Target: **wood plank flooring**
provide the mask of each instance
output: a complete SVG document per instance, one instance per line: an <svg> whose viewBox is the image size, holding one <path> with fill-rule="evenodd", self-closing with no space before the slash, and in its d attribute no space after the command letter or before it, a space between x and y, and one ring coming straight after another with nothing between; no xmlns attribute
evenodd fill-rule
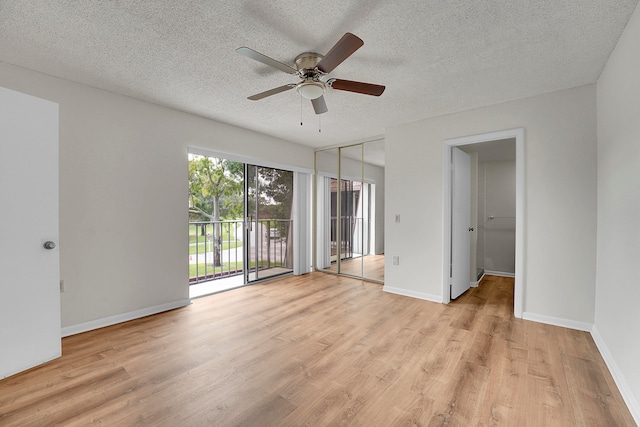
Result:
<svg viewBox="0 0 640 427"><path fill-rule="evenodd" d="M267 282L195 300L191 306L63 339L63 357L48 364L0 381L0 426L62 425L69 426L105 425L110 426L317 426L338 425L377 426L631 426L635 424L589 334L512 318L513 280L491 276L448 306L382 292L381 285L322 273Z"/></svg>
<svg viewBox="0 0 640 427"><path fill-rule="evenodd" d="M378 255L368 255L351 259L346 259L341 261L340 268L341 273L382 282L384 281L384 254ZM336 263L332 263L326 270L338 272L338 267Z"/></svg>

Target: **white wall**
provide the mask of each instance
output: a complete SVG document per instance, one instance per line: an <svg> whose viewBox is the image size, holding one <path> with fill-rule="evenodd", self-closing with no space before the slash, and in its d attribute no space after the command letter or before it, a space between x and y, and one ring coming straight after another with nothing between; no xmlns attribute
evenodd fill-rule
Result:
<svg viewBox="0 0 640 427"><path fill-rule="evenodd" d="M0 86L56 102L60 104L60 267L66 290L61 296L62 326L66 327L187 299L188 295L187 204L187 147L192 146L312 169L313 151L306 147L112 93L0 63Z"/></svg>
<svg viewBox="0 0 640 427"><path fill-rule="evenodd" d="M515 270L516 212L516 166L515 161L496 161L480 163L480 195L484 200L482 204L483 209L479 216L482 225L477 229L484 234L482 241L484 245L482 265L486 271L514 274Z"/></svg>
<svg viewBox="0 0 640 427"><path fill-rule="evenodd" d="M524 312L552 319L561 319L589 324L593 322L595 285L596 225L596 95L594 84L389 128L386 134L386 157L385 286L424 298L442 300L443 242L443 143L445 139L525 127L525 160L524 277ZM400 265L391 265L392 256L400 256ZM394 214L402 214L402 223L394 223Z"/></svg>
<svg viewBox="0 0 640 427"><path fill-rule="evenodd" d="M604 355L610 357L607 361L638 423L640 424L640 370L637 365L640 360L640 284L638 269L640 257L640 57L640 7L635 11L597 83L598 131L598 231L595 324L594 334Z"/></svg>

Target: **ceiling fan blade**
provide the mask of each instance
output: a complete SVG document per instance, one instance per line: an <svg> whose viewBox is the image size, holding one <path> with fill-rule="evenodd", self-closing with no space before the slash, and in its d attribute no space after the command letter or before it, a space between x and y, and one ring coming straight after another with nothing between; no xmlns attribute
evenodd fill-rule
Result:
<svg viewBox="0 0 640 427"><path fill-rule="evenodd" d="M329 73L333 70L364 44L364 42L358 37L350 33L345 33L343 37L337 42L318 64L316 68L325 73Z"/></svg>
<svg viewBox="0 0 640 427"><path fill-rule="evenodd" d="M252 59L280 70L289 74L296 74L298 71L294 68L280 62L263 54L251 49L247 47L241 47L237 49L236 48L236 52L242 55Z"/></svg>
<svg viewBox="0 0 640 427"><path fill-rule="evenodd" d="M273 95L289 90L295 87L297 85L295 84L289 84L282 86L259 93L248 97L247 99L255 101L255 100L259 100L267 97Z"/></svg>
<svg viewBox="0 0 640 427"><path fill-rule="evenodd" d="M314 110L316 114L322 114L327 112L328 110L324 97L325 96L320 96L319 98L313 99L311 100Z"/></svg>
<svg viewBox="0 0 640 427"><path fill-rule="evenodd" d="M353 81L348 80L334 79L331 85L332 89L347 91L369 95L375 96L379 96L385 91L385 86Z"/></svg>

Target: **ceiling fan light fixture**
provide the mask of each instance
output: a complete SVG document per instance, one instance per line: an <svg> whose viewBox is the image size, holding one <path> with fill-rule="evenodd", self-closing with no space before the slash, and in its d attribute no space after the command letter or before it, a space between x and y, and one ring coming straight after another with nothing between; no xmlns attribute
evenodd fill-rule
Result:
<svg viewBox="0 0 640 427"><path fill-rule="evenodd" d="M317 99L323 95L325 91L325 86L322 82L316 81L312 81L309 80L299 83L296 87L297 92L304 98L311 100Z"/></svg>

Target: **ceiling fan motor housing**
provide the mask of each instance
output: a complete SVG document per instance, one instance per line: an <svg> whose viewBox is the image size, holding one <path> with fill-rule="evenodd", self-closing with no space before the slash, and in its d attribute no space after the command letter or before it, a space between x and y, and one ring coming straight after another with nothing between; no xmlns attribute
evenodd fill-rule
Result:
<svg viewBox="0 0 640 427"><path fill-rule="evenodd" d="M295 58L295 63L298 70L304 74L311 72L315 72L320 75L320 72L316 70L317 65L323 57L323 55L317 53L311 52L306 52L299 55Z"/></svg>
<svg viewBox="0 0 640 427"><path fill-rule="evenodd" d="M312 52L306 52L299 55L295 58L295 62L299 76L304 80L296 86L296 91L304 98L313 100L318 98L324 94L326 90L326 86L319 78L324 74L317 69L317 65L323 57L323 55Z"/></svg>

